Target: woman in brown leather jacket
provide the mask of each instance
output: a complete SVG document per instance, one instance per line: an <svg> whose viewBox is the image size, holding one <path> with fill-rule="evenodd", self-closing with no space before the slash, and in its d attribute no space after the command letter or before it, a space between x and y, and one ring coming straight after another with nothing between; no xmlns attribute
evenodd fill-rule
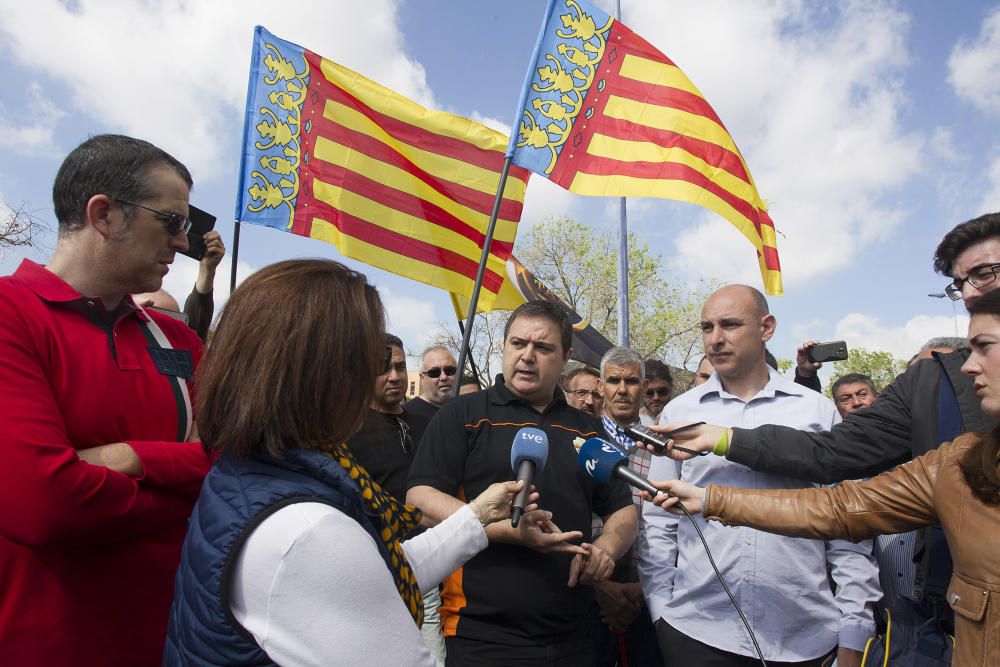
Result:
<svg viewBox="0 0 1000 667"><path fill-rule="evenodd" d="M1000 426L989 433L969 433L889 472L863 482L844 482L837 487L788 490L755 490L709 485L706 490L681 481L652 482L668 494L659 494L653 501L667 508L681 501L690 512L701 511L706 518L730 525L743 525L784 535L817 539L845 538L857 541L881 534L899 533L934 524L942 525L953 558L954 572L946 597L955 613L956 637L953 666L1000 666ZM971 304L969 335L971 356L961 369L971 377L985 413L1000 420L1000 290L995 290Z"/></svg>

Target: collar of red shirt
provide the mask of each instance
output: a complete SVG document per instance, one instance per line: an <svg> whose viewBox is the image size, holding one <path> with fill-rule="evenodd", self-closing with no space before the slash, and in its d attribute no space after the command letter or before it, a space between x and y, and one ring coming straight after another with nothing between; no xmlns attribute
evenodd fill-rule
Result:
<svg viewBox="0 0 1000 667"><path fill-rule="evenodd" d="M85 296L45 267L28 259L24 259L13 275L22 282L42 299L54 303L78 303L82 309L84 304L90 305L104 309L103 303L98 298ZM127 296L114 312L120 317L133 310L142 321L148 319L145 313L136 307L130 296Z"/></svg>

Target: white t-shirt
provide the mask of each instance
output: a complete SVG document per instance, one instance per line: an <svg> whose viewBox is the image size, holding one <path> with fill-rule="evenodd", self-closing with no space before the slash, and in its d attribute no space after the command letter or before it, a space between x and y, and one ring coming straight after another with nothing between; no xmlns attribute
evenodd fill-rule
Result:
<svg viewBox="0 0 1000 667"><path fill-rule="evenodd" d="M231 587L231 608L235 617L273 661L281 665L324 666L335 664L397 665L440 665L423 644L419 630L396 589L394 580L373 539L357 522L327 504L306 502L287 506L267 518L250 534L237 558ZM442 580L489 544L486 534L474 512L467 505L441 523L402 544L421 591L438 585Z"/></svg>

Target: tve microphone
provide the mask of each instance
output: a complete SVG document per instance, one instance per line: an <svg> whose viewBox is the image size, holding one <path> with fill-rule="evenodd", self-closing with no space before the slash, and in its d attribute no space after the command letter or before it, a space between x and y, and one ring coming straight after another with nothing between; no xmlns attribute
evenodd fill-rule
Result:
<svg viewBox="0 0 1000 667"><path fill-rule="evenodd" d="M547 436L542 430L531 427L524 427L519 430L515 436L511 450L511 466L516 475L516 481L524 481L524 486L516 495L512 504L511 517L512 526L516 528L523 514L534 476L543 470L547 459L548 449L548 441Z"/></svg>
<svg viewBox="0 0 1000 667"><path fill-rule="evenodd" d="M654 496L661 492L645 478L628 468L628 457L623 454L618 447L604 440L597 438L590 438L579 449L578 464L587 474L600 483L607 483L613 478L621 479L630 485L647 491Z"/></svg>

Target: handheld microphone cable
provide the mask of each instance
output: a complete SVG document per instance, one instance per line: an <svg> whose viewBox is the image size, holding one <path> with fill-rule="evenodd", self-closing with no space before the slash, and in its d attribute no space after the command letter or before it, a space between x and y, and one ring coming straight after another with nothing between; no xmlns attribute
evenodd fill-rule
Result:
<svg viewBox="0 0 1000 667"><path fill-rule="evenodd" d="M763 667L767 667L767 664L763 656L762 651L751 628L749 623L733 594L722 576L700 527L697 522L681 501L673 506L679 508L689 520L696 531L699 537L717 578L731 601L749 635Z"/></svg>
<svg viewBox="0 0 1000 667"><path fill-rule="evenodd" d="M648 480L627 467L628 458L621 449L613 444L598 438L590 438L579 449L578 462L585 472L599 482L607 483L613 476L650 493L654 496L662 491L652 485ZM716 576L737 612L753 644L761 664L767 667L762 651L747 619L733 594L722 576L700 527L695 519L682 503L678 503L673 506L678 507L689 520L697 533Z"/></svg>

